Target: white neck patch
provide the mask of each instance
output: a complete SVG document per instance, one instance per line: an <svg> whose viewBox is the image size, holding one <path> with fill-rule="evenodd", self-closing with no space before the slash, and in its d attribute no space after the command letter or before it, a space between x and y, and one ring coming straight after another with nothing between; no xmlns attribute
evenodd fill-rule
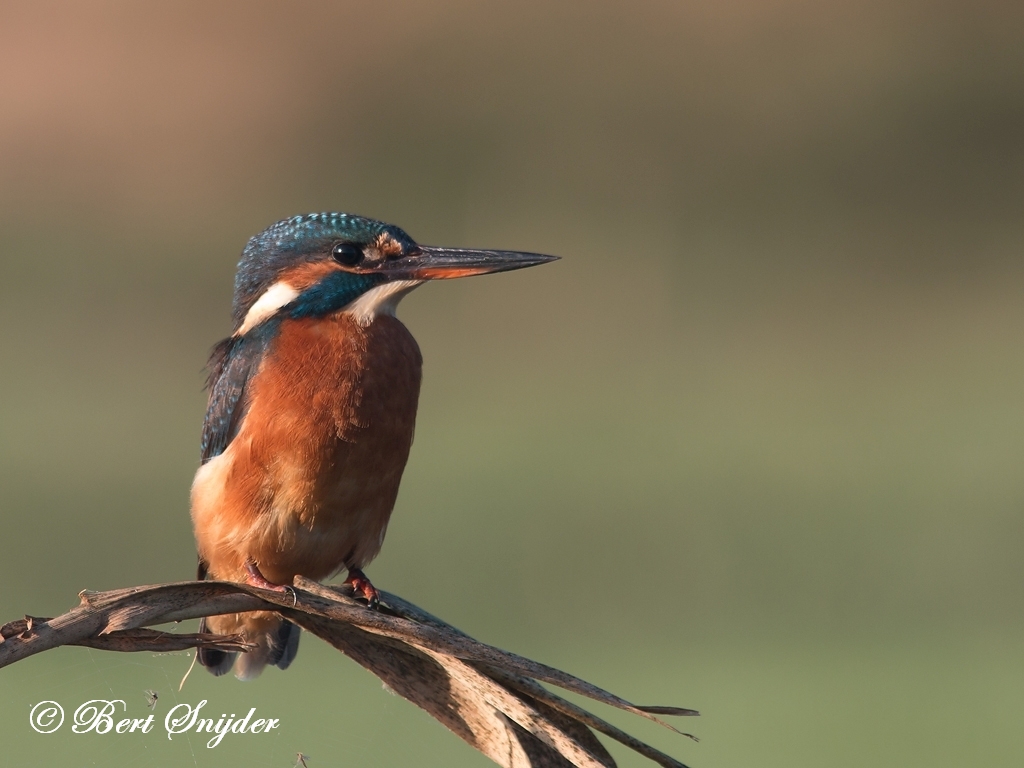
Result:
<svg viewBox="0 0 1024 768"><path fill-rule="evenodd" d="M234 336L241 336L257 325L275 314L279 309L295 300L299 296L299 292L293 287L284 281L275 283L268 288L250 308L238 330L234 334Z"/></svg>
<svg viewBox="0 0 1024 768"><path fill-rule="evenodd" d="M385 315L394 316L398 304L404 296L423 283L423 280L399 280L385 283L375 287L366 292L345 307L344 311L354 317L357 323L362 326L368 326L379 315Z"/></svg>

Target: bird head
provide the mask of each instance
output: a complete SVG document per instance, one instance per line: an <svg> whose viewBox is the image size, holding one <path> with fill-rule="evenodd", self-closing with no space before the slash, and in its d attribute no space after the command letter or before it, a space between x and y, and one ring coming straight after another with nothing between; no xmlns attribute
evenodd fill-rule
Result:
<svg viewBox="0 0 1024 768"><path fill-rule="evenodd" d="M282 220L250 239L243 252L236 274L233 308L234 336L240 336L272 317L320 317L348 307L362 323L379 313L392 313L401 297L427 280L454 278L512 270L549 262L558 257L524 252L444 248L420 245L398 227L363 217L342 213L314 213Z"/></svg>

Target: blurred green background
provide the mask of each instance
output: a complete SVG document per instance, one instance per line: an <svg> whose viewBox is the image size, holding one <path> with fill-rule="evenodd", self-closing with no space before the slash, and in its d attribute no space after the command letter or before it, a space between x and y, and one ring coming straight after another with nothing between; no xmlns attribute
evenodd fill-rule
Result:
<svg viewBox="0 0 1024 768"><path fill-rule="evenodd" d="M385 548L368 572L377 585L405 596L482 639L572 671L638 702L698 707L700 745L612 713L608 717L695 767L1019 765L1024 749L1024 399L1024 7L1015 2L949 2L479 3L5 3L0 6L0 400L0 620L65 611L80 591L191 578L195 562L187 505L205 402L202 370L209 347L228 332L232 274L245 239L279 218L301 212L344 209L397 223L423 243L537 250L565 257L541 270L426 286L400 307L426 358L417 436ZM312 765L480 766L490 764L351 662L307 635L294 667L247 684L195 672L178 695L174 691L191 658L59 649L0 671L0 738L9 764L87 766L241 765L289 768L301 750ZM121 698L141 718L146 688L159 690L158 718L177 700L282 718L281 731L206 748L200 740L33 733L26 716L34 702Z"/></svg>

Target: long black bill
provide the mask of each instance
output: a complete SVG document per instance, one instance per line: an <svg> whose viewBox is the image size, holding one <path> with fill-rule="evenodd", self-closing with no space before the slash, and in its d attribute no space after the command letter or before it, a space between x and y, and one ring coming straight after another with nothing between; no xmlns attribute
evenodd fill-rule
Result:
<svg viewBox="0 0 1024 768"><path fill-rule="evenodd" d="M534 253L491 250L457 249L426 246L419 246L419 251L391 262L386 267L387 271L406 276L412 279L448 279L520 269L554 261L560 257Z"/></svg>

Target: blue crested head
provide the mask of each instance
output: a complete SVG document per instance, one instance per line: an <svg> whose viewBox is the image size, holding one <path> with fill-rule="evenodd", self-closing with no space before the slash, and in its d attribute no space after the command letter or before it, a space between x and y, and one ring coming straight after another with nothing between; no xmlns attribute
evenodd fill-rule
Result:
<svg viewBox="0 0 1024 768"><path fill-rule="evenodd" d="M277 222L249 240L238 263L234 287L233 316L236 326L240 326L252 305L289 269L304 263L341 258L353 261L369 247L386 242L393 252L405 254L417 248L415 242L400 228L375 220L347 213L325 212L297 216ZM379 275L359 275L349 271L352 280L335 280L341 293L355 292L353 298L382 281Z"/></svg>

